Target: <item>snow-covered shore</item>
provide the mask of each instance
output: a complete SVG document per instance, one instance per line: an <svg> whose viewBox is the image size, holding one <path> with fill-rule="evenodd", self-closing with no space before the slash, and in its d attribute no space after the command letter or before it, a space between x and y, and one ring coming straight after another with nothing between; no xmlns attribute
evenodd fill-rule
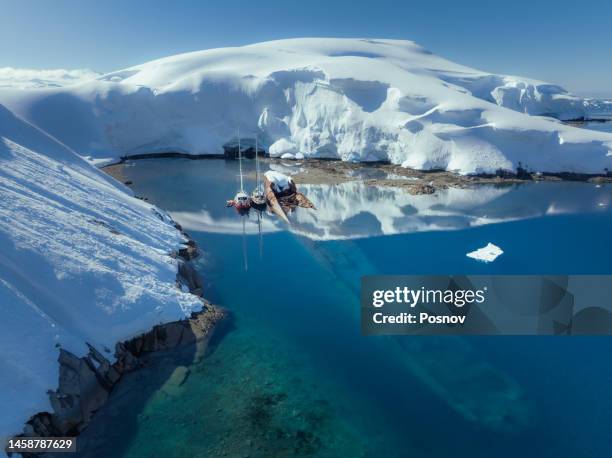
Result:
<svg viewBox="0 0 612 458"><path fill-rule="evenodd" d="M123 155L172 151L193 154L222 154L226 145L235 142L238 127L246 138L257 133L272 156L337 158L347 161L367 161L384 160L418 169L438 168L463 173L493 172L500 168L514 170L521 164L536 171L600 173L612 168L612 134L566 126L555 119L577 119L609 106L572 95L555 85L526 78L486 73L445 60L408 40L326 39L311 38L275 41L240 47L207 50L172 56L104 75L83 83L61 88L21 90L0 90L0 102L76 151L95 161L110 161Z"/></svg>
<svg viewBox="0 0 612 458"><path fill-rule="evenodd" d="M59 368L57 360L59 347L80 356L88 353L87 342L112 360L116 343L135 336L162 322L180 320L202 307L201 299L176 287L178 260L170 255L184 246L185 238L165 213L147 203L132 197L129 190L84 160L67 147L18 117L0 105L0 303L3 318L0 322L0 404L4 410L0 417L0 438L21 432L24 422L32 415L41 411L52 411L47 391L57 389Z"/></svg>

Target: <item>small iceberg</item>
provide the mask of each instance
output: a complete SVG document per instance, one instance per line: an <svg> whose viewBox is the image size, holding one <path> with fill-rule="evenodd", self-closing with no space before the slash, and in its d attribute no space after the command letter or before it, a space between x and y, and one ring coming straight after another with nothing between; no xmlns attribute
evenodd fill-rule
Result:
<svg viewBox="0 0 612 458"><path fill-rule="evenodd" d="M502 250L497 246L489 242L485 247L476 250L472 252L467 253L466 256L486 263L494 261L497 257L503 254L503 250Z"/></svg>

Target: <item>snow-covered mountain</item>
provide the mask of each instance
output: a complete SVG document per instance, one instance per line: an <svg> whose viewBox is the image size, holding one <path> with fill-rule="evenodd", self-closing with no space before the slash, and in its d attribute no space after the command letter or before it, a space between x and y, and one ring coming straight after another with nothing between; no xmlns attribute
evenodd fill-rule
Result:
<svg viewBox="0 0 612 458"><path fill-rule="evenodd" d="M149 330L154 324L180 319L202 303L194 296L176 288L177 261L169 254L179 249L184 241L167 216L151 205L130 196L129 190L85 161L68 148L18 117L0 105L0 308L2 315L0 323L0 403L3 412L0 416L0 439L20 432L25 421L38 411L52 411L46 391L57 387L59 366L57 362L59 346L81 356L87 352L86 341L100 350L111 349L110 358L117 342Z"/></svg>
<svg viewBox="0 0 612 458"><path fill-rule="evenodd" d="M440 168L465 173L515 169L520 163L537 171L573 171L599 173L612 166L612 134L593 132L561 124L558 120L588 116L595 102L569 94L558 86L529 79L481 72L446 60L409 41L357 39L291 39L231 48L214 49L169 57L108 74L71 87L16 91L0 89L0 102L84 156L101 161L127 154L176 151L193 154L222 153L224 145L234 141L239 127L245 136L257 133L273 156L327 157L353 161L385 160L420 169Z"/></svg>

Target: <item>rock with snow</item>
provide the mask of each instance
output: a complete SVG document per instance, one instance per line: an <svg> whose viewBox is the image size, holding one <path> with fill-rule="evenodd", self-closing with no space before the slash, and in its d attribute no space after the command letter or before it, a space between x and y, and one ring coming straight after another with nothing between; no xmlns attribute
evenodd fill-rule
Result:
<svg viewBox="0 0 612 458"><path fill-rule="evenodd" d="M293 179L289 176L277 171L270 170L264 173L265 176L272 186L275 192L280 193L289 189L293 183Z"/></svg>
<svg viewBox="0 0 612 458"><path fill-rule="evenodd" d="M487 263L492 262L499 256L504 252L497 246L489 242L486 246L478 249L472 252L467 253L466 256Z"/></svg>
<svg viewBox="0 0 612 458"><path fill-rule="evenodd" d="M525 78L487 73L448 61L410 41L357 39L309 39L278 40L241 47L213 49L168 57L105 75L71 87L15 91L0 89L0 102L82 155L96 161L111 160L123 155L172 151L194 154L223 154L224 146L236 142L236 131L257 133L273 157L335 158L350 161L386 161L420 169L442 169L465 173L494 172L499 169L516 170L519 165L534 171L603 173L605 168L612 169L612 134L587 130L562 124L557 119L588 117L592 109L605 110L609 106L569 94L559 86Z"/></svg>
<svg viewBox="0 0 612 458"><path fill-rule="evenodd" d="M58 357L60 347L80 357L88 352L87 342L101 351L115 348L115 343L140 334L158 323L181 319L202 306L200 299L175 287L179 261L170 255L184 246L184 238L164 212L147 203L132 197L128 189L88 163L63 144L0 105L0 303L3 309L0 324L0 403L5 414L0 415L0 438L21 432L24 423L33 413L52 410L47 391L57 388L59 373ZM113 359L112 352L105 357Z"/></svg>

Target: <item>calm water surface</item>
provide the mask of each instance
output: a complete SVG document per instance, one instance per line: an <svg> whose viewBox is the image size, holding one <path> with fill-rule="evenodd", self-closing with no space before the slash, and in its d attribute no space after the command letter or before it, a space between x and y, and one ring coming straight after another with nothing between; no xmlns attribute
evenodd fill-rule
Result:
<svg viewBox="0 0 612 458"><path fill-rule="evenodd" d="M129 376L82 437L83 456L166 457L256 456L507 457L608 457L612 434L611 355L612 339L600 337L490 337L486 338L418 337L361 337L359 322L359 277L365 274L612 273L612 187L581 183L536 183L518 186L441 191L432 196L411 196L397 189L366 187L358 183L301 187L317 207L316 211L300 209L292 216L291 229L267 215L242 218L223 205L236 191L237 163L218 160L140 160L125 169L137 193L170 212L206 252L196 263L206 283L206 297L230 310L232 315L204 355L198 347L156 357L156 363ZM504 254L491 264L478 263L464 255L490 242L502 247ZM275 169L295 170L299 164L275 165Z"/></svg>
<svg viewBox="0 0 612 458"><path fill-rule="evenodd" d="M585 123L582 127L591 130L595 130L604 132L608 132L612 133L612 120L609 120L605 122L589 122Z"/></svg>

